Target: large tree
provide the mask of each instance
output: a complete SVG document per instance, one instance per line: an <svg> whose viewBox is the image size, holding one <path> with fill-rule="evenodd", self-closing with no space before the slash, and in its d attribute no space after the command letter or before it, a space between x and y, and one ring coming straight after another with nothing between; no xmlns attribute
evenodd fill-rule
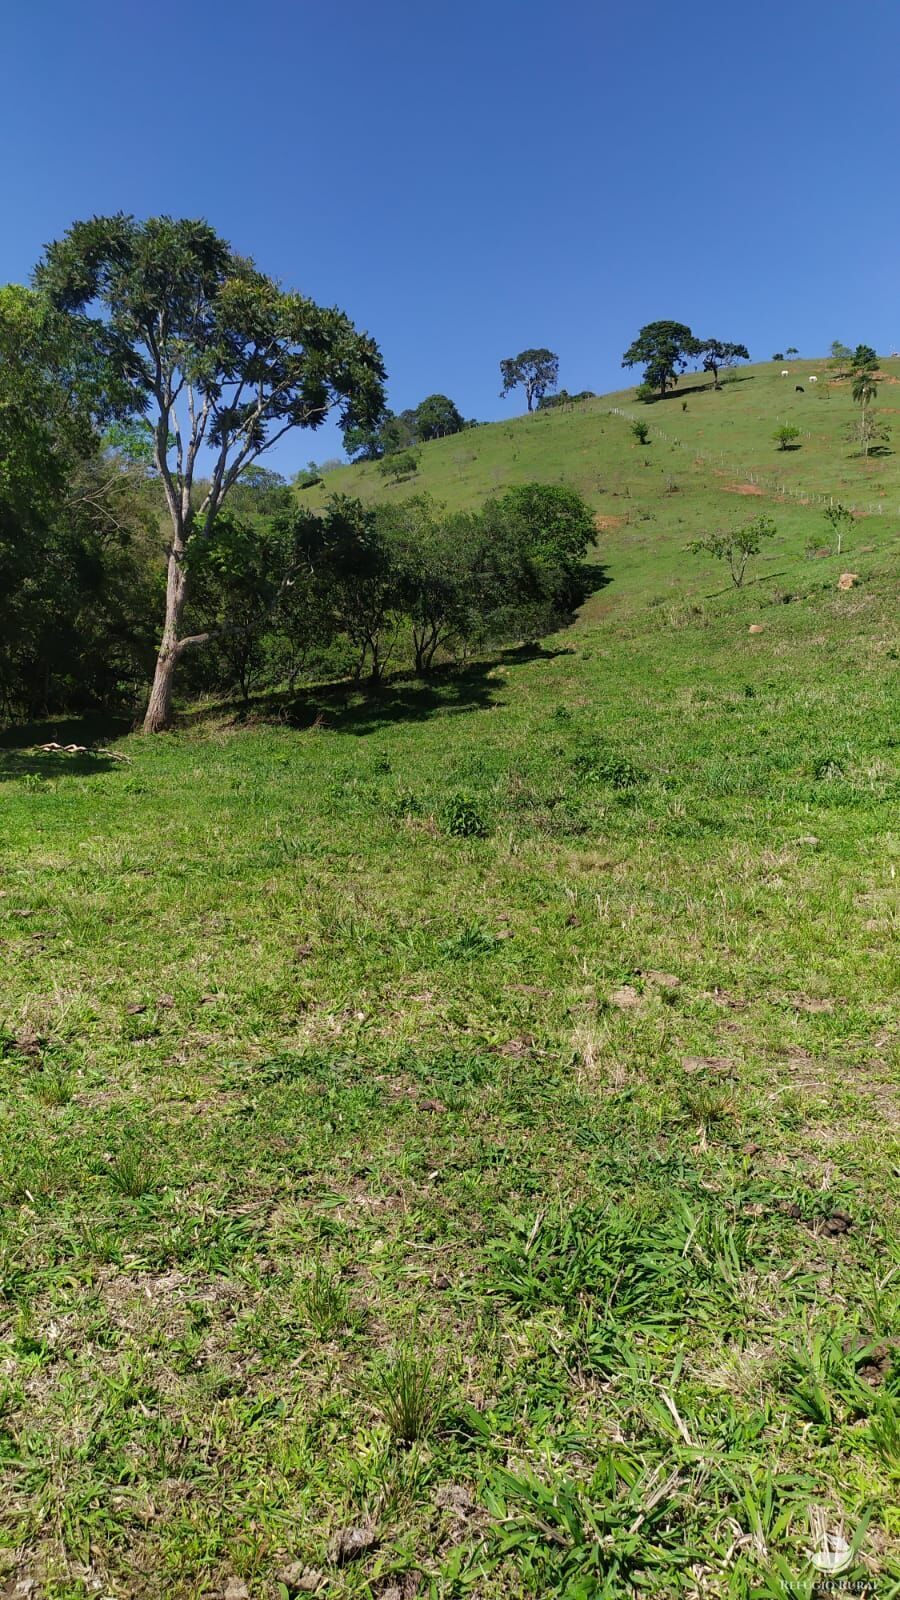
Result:
<svg viewBox="0 0 900 1600"><path fill-rule="evenodd" d="M555 389L558 381L559 357L546 347L521 351L517 356L501 360L500 367L503 384L501 399L517 387L524 387L528 412L533 411L535 401L540 401L548 391Z"/></svg>
<svg viewBox="0 0 900 1600"><path fill-rule="evenodd" d="M183 634L181 624L189 589L188 551L194 543L211 537L219 511L243 471L291 428L317 428L336 406L343 425L373 421L383 407L384 368L377 346L336 309L325 309L297 293L286 292L223 241L205 221L155 217L142 223L122 213L76 223L45 252L35 282L59 310L92 323L95 342L130 388L135 412L150 414L154 430L154 454L170 519L164 624L144 726L151 733L171 724L175 670L184 650L206 641L212 633ZM207 450L210 457L202 490L196 484Z"/></svg>
<svg viewBox="0 0 900 1600"><path fill-rule="evenodd" d="M696 356L702 361L703 370L712 373L714 387L719 388L719 369L733 367L740 360L749 360L749 351L745 345L713 339L697 340Z"/></svg>
<svg viewBox="0 0 900 1600"><path fill-rule="evenodd" d="M683 371L688 361L699 353L700 345L688 326L675 321L661 320L642 327L637 338L623 355L622 367L645 366L644 383L664 396L668 389L677 383L679 373Z"/></svg>

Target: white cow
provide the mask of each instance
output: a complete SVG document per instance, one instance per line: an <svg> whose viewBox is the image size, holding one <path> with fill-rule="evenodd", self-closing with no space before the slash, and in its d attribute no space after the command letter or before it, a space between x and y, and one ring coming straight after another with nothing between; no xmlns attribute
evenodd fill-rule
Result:
<svg viewBox="0 0 900 1600"><path fill-rule="evenodd" d="M782 377L789 376L789 369L782 369L781 374Z"/></svg>
<svg viewBox="0 0 900 1600"><path fill-rule="evenodd" d="M808 382L812 384L817 383L818 380L816 375L812 375L808 378Z"/></svg>

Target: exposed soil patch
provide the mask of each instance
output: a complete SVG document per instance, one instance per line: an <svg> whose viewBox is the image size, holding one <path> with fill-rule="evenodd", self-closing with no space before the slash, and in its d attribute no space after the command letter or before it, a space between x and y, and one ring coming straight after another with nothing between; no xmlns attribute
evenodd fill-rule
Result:
<svg viewBox="0 0 900 1600"><path fill-rule="evenodd" d="M597 512L594 517L594 525L598 532L606 531L623 525L625 520L622 516Z"/></svg>
<svg viewBox="0 0 900 1600"><path fill-rule="evenodd" d="M762 496L764 493L763 489L757 485L749 483L733 483L725 486L727 492L745 496Z"/></svg>

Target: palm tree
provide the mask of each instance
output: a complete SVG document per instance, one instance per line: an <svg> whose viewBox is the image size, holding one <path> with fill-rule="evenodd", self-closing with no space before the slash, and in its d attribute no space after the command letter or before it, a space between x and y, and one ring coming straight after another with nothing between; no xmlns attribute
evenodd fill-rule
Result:
<svg viewBox="0 0 900 1600"><path fill-rule="evenodd" d="M873 435L873 430L869 418L868 409L878 395L878 382L870 365L861 365L854 371L851 390L853 401L861 407L861 413L859 427L859 437L863 446L865 458L867 459Z"/></svg>
<svg viewBox="0 0 900 1600"><path fill-rule="evenodd" d="M872 403L877 396L878 388L878 381L871 370L867 368L861 368L854 373L852 383L852 395L853 401L865 409Z"/></svg>

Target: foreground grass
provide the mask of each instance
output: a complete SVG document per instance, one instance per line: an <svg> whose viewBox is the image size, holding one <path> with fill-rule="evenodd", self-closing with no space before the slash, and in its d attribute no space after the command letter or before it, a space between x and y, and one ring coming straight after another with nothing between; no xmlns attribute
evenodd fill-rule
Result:
<svg viewBox="0 0 900 1600"><path fill-rule="evenodd" d="M853 564L862 585L839 595L830 565L804 559L809 528L789 529L763 582L737 596L629 523L604 538L608 578L577 626L536 653L511 652L424 686L396 681L378 697L321 691L284 723L200 719L172 738L122 740L111 757L0 752L2 1003L2 1451L7 1594L25 1580L44 1596L476 1596L812 1596L819 1580L807 1557L823 1529L861 1543L842 1577L879 1596L900 1592L896 1088L891 953L897 920L892 836L898 796L891 593L885 543Z"/></svg>

